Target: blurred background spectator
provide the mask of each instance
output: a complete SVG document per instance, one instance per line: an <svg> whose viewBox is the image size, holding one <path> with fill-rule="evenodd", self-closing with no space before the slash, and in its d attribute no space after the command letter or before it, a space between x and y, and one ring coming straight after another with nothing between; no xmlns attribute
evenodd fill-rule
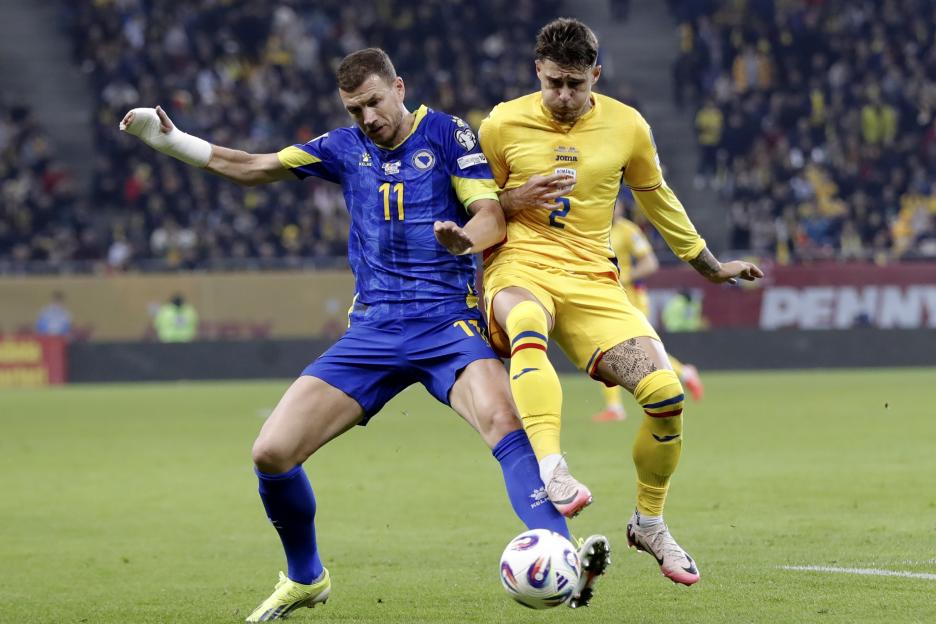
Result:
<svg viewBox="0 0 936 624"><path fill-rule="evenodd" d="M170 300L159 307L154 318L153 324L159 342L190 342L196 339L198 331L198 314L194 307L186 301L182 294L176 293Z"/></svg>
<svg viewBox="0 0 936 624"><path fill-rule="evenodd" d="M67 338L71 336L72 328L72 316L65 304L65 297L63 293L59 291L52 292L50 303L44 307L39 313L36 321L35 330L36 334L47 336L61 336Z"/></svg>
<svg viewBox="0 0 936 624"><path fill-rule="evenodd" d="M704 328L704 321L702 315L702 306L701 301L690 289L682 289L670 298L664 306L661 312L661 320L663 328L666 332L685 332L698 331Z"/></svg>

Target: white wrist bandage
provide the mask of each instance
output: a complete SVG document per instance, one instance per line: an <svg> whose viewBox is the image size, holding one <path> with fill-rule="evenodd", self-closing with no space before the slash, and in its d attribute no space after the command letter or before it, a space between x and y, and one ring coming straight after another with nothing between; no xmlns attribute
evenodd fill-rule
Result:
<svg viewBox="0 0 936 624"><path fill-rule="evenodd" d="M210 159L211 155L211 144L203 139L188 134L175 127L168 133L163 133L160 129L160 122L158 114L154 108L136 108L131 111L134 115L132 122L128 126L121 120L120 129L138 137L152 148L196 167L205 167Z"/></svg>

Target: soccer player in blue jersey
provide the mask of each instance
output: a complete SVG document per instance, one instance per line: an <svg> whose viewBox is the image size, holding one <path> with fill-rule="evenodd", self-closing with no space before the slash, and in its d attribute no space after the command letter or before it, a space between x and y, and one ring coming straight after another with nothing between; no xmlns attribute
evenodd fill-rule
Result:
<svg viewBox="0 0 936 624"><path fill-rule="evenodd" d="M421 106L412 113L404 105L405 86L384 51L370 47L347 56L337 70L339 96L356 125L333 130L305 144L289 146L277 153L251 154L214 145L178 130L160 108L130 110L120 127L157 150L241 184L252 185L313 176L341 184L351 218L349 260L357 285L348 331L290 386L261 430L252 450L262 503L282 542L289 567L271 596L249 615L247 622L281 619L297 608L325 602L331 590L330 576L321 561L314 536L315 496L301 464L322 446L355 425L365 425L394 395L418 381L438 400L449 405L478 431L500 463L513 509L528 528L547 528L569 536L564 518L547 502L535 457L514 409L505 369L486 341L473 288L475 266L472 254L500 241L507 231L490 169L471 129L461 119ZM580 545L584 571L569 606L587 605L594 581L610 563L610 548L604 536L592 536Z"/></svg>

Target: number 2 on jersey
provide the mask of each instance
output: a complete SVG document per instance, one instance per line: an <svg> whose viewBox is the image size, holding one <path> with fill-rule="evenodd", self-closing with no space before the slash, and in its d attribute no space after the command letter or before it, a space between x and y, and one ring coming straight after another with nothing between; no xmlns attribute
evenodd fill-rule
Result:
<svg viewBox="0 0 936 624"><path fill-rule="evenodd" d="M404 185L401 181L393 185L391 194L391 183L385 182L378 187L378 191L383 195L383 204L385 220L391 221L390 201L390 197L392 193L396 194L396 201L398 220L403 222L404 218Z"/></svg>
<svg viewBox="0 0 936 624"><path fill-rule="evenodd" d="M551 211L549 217L549 222L550 226L564 229L565 225L557 220L559 218L567 216L571 208L571 200L566 197L558 197L555 202L560 203L562 207Z"/></svg>

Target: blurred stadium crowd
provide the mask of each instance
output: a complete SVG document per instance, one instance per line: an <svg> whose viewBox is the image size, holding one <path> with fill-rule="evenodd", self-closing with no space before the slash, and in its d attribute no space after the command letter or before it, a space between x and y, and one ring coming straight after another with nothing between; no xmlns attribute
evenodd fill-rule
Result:
<svg viewBox="0 0 936 624"><path fill-rule="evenodd" d="M877 260L936 255L936 12L933 0L751 0L744 2L677 1L671 2L681 22L681 53L672 70L676 104L698 107L695 120L701 155L696 185L718 187L729 209L731 247L775 257L780 261L826 258L872 258Z"/></svg>
<svg viewBox="0 0 936 624"><path fill-rule="evenodd" d="M327 183L285 184L245 190L142 148L135 139L116 132L117 123L129 108L162 104L178 127L216 143L256 152L271 152L351 122L336 95L334 71L343 55L369 45L386 48L406 82L410 106L422 103L466 117L475 128L493 104L532 90L531 48L543 14L555 14L559 0L431 0L415 3L399 0L333 0L311 3L298 0L200 0L165 4L139 0L102 0L94 2L62 3L73 39L76 64L89 76L96 96L94 186L88 203L94 206L94 219L74 201L66 201L46 179L53 175L51 163L30 156L48 143L29 122L28 113L4 114L0 134L4 187L26 188L1 213L0 248L0 262L46 261L54 268L74 260L101 259L110 268L247 268L255 266L300 266L344 261L348 223L339 187ZM6 150L6 134L24 137Z"/></svg>
<svg viewBox="0 0 936 624"><path fill-rule="evenodd" d="M47 259L58 265L75 260L100 258L101 249L86 204L76 201L71 175L55 158L53 142L42 130L29 109L21 105L0 101L0 270L6 266L21 265L38 258Z"/></svg>
<svg viewBox="0 0 936 624"><path fill-rule="evenodd" d="M315 182L243 189L141 148L138 142L115 131L125 110L161 103L181 128L216 143L266 153L350 122L335 93L333 70L344 54L370 44L387 49L407 83L408 100L462 115L475 127L494 104L537 88L530 65L532 43L543 17L560 11L560 0L423 0L328 0L312 3L295 0L195 0L168 4L141 0L100 0L61 4L71 32L75 62L90 79L95 97L94 179L90 197L79 193L26 108L0 104L0 268L13 269L32 261L58 271L80 260L115 269L292 267L343 262L348 222L338 186ZM678 105L695 118L701 157L696 184L717 189L724 201L731 248L788 261L824 258L888 260L936 253L936 3L932 0L667 0L679 23L680 53L673 67L673 94ZM603 78L602 90L621 97L625 90ZM628 2L615 2L615 12L626 13ZM626 79L626 63L616 63Z"/></svg>

